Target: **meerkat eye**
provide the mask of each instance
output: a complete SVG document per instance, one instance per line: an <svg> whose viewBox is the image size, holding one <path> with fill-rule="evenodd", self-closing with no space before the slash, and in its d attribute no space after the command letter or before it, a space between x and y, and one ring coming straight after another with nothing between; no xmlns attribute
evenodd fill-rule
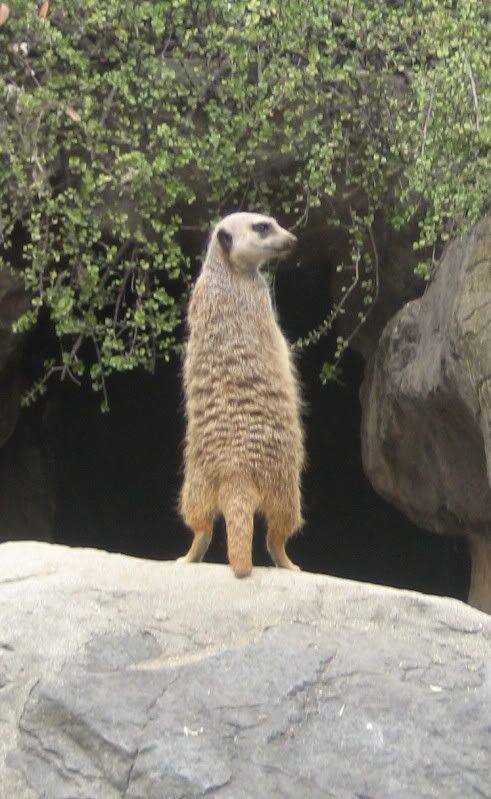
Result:
<svg viewBox="0 0 491 799"><path fill-rule="evenodd" d="M252 230L257 233L261 234L259 235L264 235L270 232L272 227L270 223L263 222L259 222L252 225Z"/></svg>

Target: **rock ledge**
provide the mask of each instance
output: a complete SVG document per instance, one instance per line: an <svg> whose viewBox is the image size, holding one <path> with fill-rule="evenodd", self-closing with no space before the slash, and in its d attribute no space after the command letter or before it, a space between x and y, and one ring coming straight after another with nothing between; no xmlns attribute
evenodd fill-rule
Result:
<svg viewBox="0 0 491 799"><path fill-rule="evenodd" d="M236 581L228 567L151 562L100 552L29 542L17 542L0 545L0 799L43 797L51 799L173 799L208 795L232 799L309 796L317 799L362 796L410 798L488 796L491 783L491 618L459 602L317 575L256 568L249 580Z"/></svg>

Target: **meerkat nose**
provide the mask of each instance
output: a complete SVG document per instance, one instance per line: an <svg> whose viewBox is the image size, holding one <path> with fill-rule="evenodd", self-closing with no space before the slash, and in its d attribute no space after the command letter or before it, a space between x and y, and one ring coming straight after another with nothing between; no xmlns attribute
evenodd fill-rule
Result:
<svg viewBox="0 0 491 799"><path fill-rule="evenodd" d="M297 245L298 244L298 240L296 236L292 233L288 233L288 244L289 248L293 250Z"/></svg>

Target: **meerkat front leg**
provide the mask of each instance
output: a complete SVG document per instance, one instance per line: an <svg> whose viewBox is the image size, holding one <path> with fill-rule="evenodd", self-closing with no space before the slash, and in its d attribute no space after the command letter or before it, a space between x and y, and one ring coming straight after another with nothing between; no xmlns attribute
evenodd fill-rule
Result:
<svg viewBox="0 0 491 799"><path fill-rule="evenodd" d="M194 531L194 538L191 546L188 552L183 556L177 559L179 562L196 563L201 562L209 547L212 539L212 526L204 529Z"/></svg>

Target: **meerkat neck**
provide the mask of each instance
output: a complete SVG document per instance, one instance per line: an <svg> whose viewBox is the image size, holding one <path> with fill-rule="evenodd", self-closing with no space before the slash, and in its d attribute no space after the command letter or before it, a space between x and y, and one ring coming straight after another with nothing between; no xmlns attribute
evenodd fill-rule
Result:
<svg viewBox="0 0 491 799"><path fill-rule="evenodd" d="M203 265L203 273L211 275L220 280L220 282L229 284L235 281L244 281L248 283L255 282L261 279L258 269L247 272L234 268L232 264L225 262L225 257L221 248L217 241L212 241L209 246L206 258Z"/></svg>

